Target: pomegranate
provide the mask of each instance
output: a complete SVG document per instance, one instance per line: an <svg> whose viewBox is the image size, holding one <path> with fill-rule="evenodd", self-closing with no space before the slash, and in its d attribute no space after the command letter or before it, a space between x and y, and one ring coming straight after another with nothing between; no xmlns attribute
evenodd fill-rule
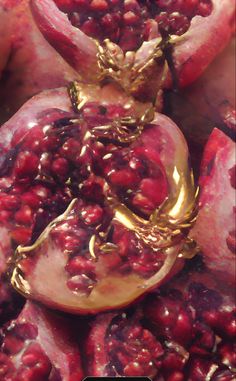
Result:
<svg viewBox="0 0 236 381"><path fill-rule="evenodd" d="M186 236L192 221L195 195L192 176L188 163L188 151L184 138L176 126L164 115L151 113L150 105L137 102L113 85L91 87L77 84L81 86L79 94L87 100L75 115L65 90L54 90L41 94L30 101L0 130L3 140L1 162L1 210L3 217L2 234L10 237L14 248L19 244L31 246L19 247L12 282L17 289L33 298L60 309L76 313L95 312L128 304L149 289L156 286L178 269L182 262L178 255L184 256ZM4 249L4 254L11 255L11 245ZM39 238L35 241L50 220L53 220ZM49 279L45 272L45 264L51 275ZM62 286L55 290L55 281ZM74 199L67 209L64 213L67 205ZM45 274L47 282L42 281ZM62 212L61 216L54 220Z"/></svg>
<svg viewBox="0 0 236 381"><path fill-rule="evenodd" d="M173 56L174 66L170 56L170 47L168 43L164 49L167 54L171 68L175 67L175 71L181 86L191 83L200 75L214 58L227 44L231 37L233 29L235 5L233 1L229 0L220 1L216 0L211 1L177 2L127 0L125 2L109 0L100 1L83 1L45 0L41 1L33 0L32 5L33 14L40 29L46 38L78 72L84 79L91 81L101 74L97 62L98 49L94 37L101 42L105 39L112 40L112 44L105 40L105 67L109 66L110 70L105 72L106 76L120 77L123 81L123 70L125 65L133 63L133 67L141 66L153 58L153 54L160 59L161 54L160 35L165 39L168 35L184 35L179 40L177 37ZM154 79L156 75L153 68L145 72L145 76ZM110 64L114 51L119 52ZM123 56L116 44L118 44L123 52ZM101 62L104 67L104 53ZM135 55L129 51L137 51ZM115 67L115 73L111 72Z"/></svg>
<svg viewBox="0 0 236 381"><path fill-rule="evenodd" d="M38 30L32 17L29 5L29 0L21 0L17 1L7 0L1 0L0 9L0 16L1 20L0 31L0 123L6 120L28 99L43 89L52 88L65 85L70 81L76 78L76 74L72 69L47 42ZM55 66L53 72L51 72L51 62L54 62Z"/></svg>
<svg viewBox="0 0 236 381"><path fill-rule="evenodd" d="M219 277L223 277L226 281L235 282L235 254L236 246L235 242L236 238L235 221L235 172L236 168L235 159L235 143L220 130L214 129L206 146L202 162L200 182L201 190L199 204L199 213L197 218L197 222L192 232L192 236L196 239L204 254L204 259L208 267L213 270L217 271ZM206 231L207 226L211 228Z"/></svg>
<svg viewBox="0 0 236 381"><path fill-rule="evenodd" d="M88 375L105 376L147 376L157 381L182 380L201 381L234 380L236 375L235 370L235 350L233 339L235 332L235 310L233 299L226 295L222 289L218 289L215 281L211 274L202 269L199 273L189 271L187 277L185 272L177 276L174 280L154 294L148 296L141 307L114 314L100 314L91 325L91 329L87 340L86 351L88 358L87 369ZM196 261L194 259L196 272Z"/></svg>
<svg viewBox="0 0 236 381"><path fill-rule="evenodd" d="M73 338L73 331L69 328L70 320L66 318L62 318L28 301L17 318L6 325L1 331L0 366L1 381L45 381L49 380L62 381L80 381L84 375L81 367L80 354L76 343Z"/></svg>

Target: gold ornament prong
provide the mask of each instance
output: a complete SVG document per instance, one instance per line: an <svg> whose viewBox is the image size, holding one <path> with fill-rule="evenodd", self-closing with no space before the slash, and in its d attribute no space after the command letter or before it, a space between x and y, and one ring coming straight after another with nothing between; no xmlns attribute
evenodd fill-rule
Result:
<svg viewBox="0 0 236 381"><path fill-rule="evenodd" d="M68 89L69 96L71 100L72 106L75 111L78 112L81 110L86 103L88 99L87 98L84 94L81 93L81 88L80 84L76 81L74 81L70 83Z"/></svg>

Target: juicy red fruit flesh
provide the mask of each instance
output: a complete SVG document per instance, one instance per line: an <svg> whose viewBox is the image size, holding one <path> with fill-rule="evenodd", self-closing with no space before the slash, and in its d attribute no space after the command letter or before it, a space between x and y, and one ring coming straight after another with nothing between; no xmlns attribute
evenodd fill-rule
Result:
<svg viewBox="0 0 236 381"><path fill-rule="evenodd" d="M151 1L125 0L126 1L115 0L69 1L55 0L60 9L67 13L72 25L82 30L84 33L101 41L107 38L116 43L125 51L132 50L137 50L143 42L158 35L158 29L163 34L174 34L181 35L188 30L192 18L197 15L204 16L208 16L212 10L212 3L210 0L198 1L171 1L167 2L163 1Z"/></svg>
<svg viewBox="0 0 236 381"><path fill-rule="evenodd" d="M93 323L87 342L87 351L88 359L87 370L89 375L104 376L148 376L156 380L179 380L204 381L208 378L212 381L225 380L232 381L235 377L235 346L234 341L236 325L236 313L233 303L223 297L220 291L214 288L204 286L200 281L202 276L198 274L199 282L188 281L188 286L183 289L180 282L178 286L178 279L167 288L159 291L156 295L152 294L144 301L143 312L140 305L136 312L129 310L121 314L102 314Z"/></svg>

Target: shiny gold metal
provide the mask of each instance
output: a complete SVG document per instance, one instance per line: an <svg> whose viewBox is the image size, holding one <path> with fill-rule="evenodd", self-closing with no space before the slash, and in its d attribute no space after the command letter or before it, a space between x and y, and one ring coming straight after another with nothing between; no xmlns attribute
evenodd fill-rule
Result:
<svg viewBox="0 0 236 381"><path fill-rule="evenodd" d="M151 109L147 109L145 113L139 118L134 118L129 116L113 120L110 124L94 127L91 132L91 136L99 138L107 138L116 141L120 143L131 143L139 137L143 130L144 126L152 121L154 117L154 112L155 112L153 107L149 108Z"/></svg>
<svg viewBox="0 0 236 381"><path fill-rule="evenodd" d="M108 39L104 40L102 44L97 42L98 51L97 55L98 63L101 72L100 81L107 79L113 80L117 83L129 94L134 96L141 91L144 86L146 86L149 80L155 81L158 76L159 86L151 86L157 89L161 89L161 83L166 76L167 70L167 66L163 51L163 42L162 38L157 38L154 46L152 47L144 60L137 58L137 53L131 51L124 53L120 47ZM154 96L156 99L156 94Z"/></svg>

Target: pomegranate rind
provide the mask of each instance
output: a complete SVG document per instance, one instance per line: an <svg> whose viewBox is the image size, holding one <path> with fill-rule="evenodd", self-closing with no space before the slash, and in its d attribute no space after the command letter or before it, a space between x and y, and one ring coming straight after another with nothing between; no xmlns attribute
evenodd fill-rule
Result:
<svg viewBox="0 0 236 381"><path fill-rule="evenodd" d="M229 232L235 231L235 190L231 184L229 170L235 166L235 143L222 132L218 129L214 129L205 148L201 168L200 185L201 189L199 203L199 211L196 223L191 233L192 237L196 240L203 252L204 260L208 267L212 270L216 271L219 276L229 282L235 282L235 254L229 249L226 242Z"/></svg>
<svg viewBox="0 0 236 381"><path fill-rule="evenodd" d="M97 64L97 48L95 42L80 30L72 26L65 14L59 10L54 1L48 0L42 1L31 1L31 9L40 30L49 42L65 59L71 66L75 68L78 73L82 76L83 80L92 80L98 76L99 72Z"/></svg>

